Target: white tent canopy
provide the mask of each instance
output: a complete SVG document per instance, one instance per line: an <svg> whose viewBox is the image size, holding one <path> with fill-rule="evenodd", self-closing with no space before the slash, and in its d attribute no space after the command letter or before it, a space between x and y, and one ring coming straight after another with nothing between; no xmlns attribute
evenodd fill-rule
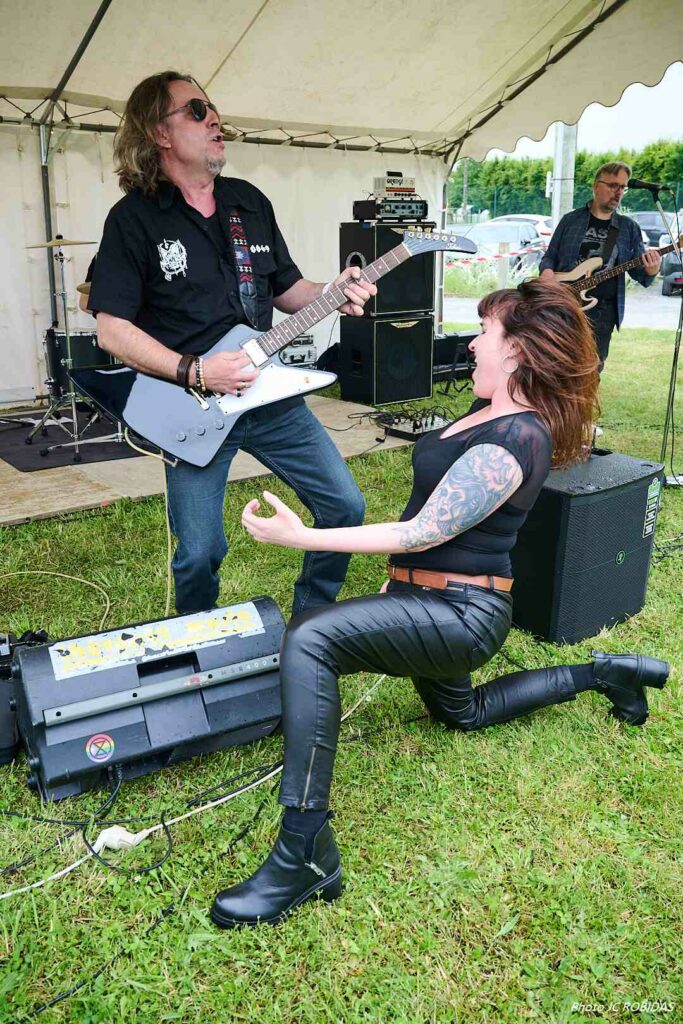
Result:
<svg viewBox="0 0 683 1024"><path fill-rule="evenodd" d="M681 57L680 0L375 0L256 0L206 0L194 5L184 0L111 0L26 0L19 4L3 0L0 69L0 115L21 116L11 102L27 111L51 96L99 9L106 9L91 39L63 87L62 106L77 122L115 125L130 90L144 75L168 67L190 70L218 106L225 122L251 137L373 147L380 145L481 159L492 146L510 150L521 135L541 139L552 120L575 123L588 103L614 104L633 80L651 85L659 81L668 65Z"/></svg>
<svg viewBox="0 0 683 1024"><path fill-rule="evenodd" d="M111 136L131 88L145 76L168 67L191 72L204 87L235 134L225 172L249 177L270 195L295 257L308 277L323 279L336 271L337 224L350 217L351 203L371 188L374 175L393 168L416 176L435 220L440 215L443 180L455 157L482 158L492 146L510 150L521 135L540 138L555 119L574 123L590 102L614 104L631 81L654 85L680 54L680 0L346 0L238 0L148 0L143 4L129 0L0 0L3 38L0 56L0 171L7 186L0 191L2 296L0 303L0 357L9 371L0 384L0 401L19 400L39 392L42 376L40 336L51 318L44 254L22 248L45 237L38 124L52 127L50 157L41 161L49 173L53 233L98 240L106 211L118 195L111 164ZM88 250L72 250L68 275L70 295L87 267Z"/></svg>

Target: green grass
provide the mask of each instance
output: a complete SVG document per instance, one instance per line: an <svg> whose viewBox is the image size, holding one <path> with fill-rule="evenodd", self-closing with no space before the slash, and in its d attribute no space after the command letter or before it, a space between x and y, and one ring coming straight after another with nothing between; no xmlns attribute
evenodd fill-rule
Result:
<svg viewBox="0 0 683 1024"><path fill-rule="evenodd" d="M484 1023L683 1020L681 866L681 702L678 671L683 643L681 551L675 549L653 566L646 607L630 621L574 647L546 649L513 630L504 651L529 666L586 661L592 646L615 651L631 649L667 658L675 665L670 685L651 699L652 716L644 730L619 725L606 715L607 703L594 693L513 723L470 735L452 734L425 720L404 724L423 710L408 680L386 680L352 719L345 734L381 730L340 748L332 797L346 880L343 898L330 906L305 906L284 927L222 933L211 925L207 911L217 889L242 878L260 863L275 834L279 813L273 794L252 832L230 852L231 839L256 810L264 793L257 791L173 828L173 854L160 871L127 879L91 862L42 890L0 902L0 1022L26 1020L31 1010L82 980L88 984L40 1018L52 1022L244 1022L315 1024L338 1022L480 1022ZM118 503L107 515L68 522L53 519L1 531L0 573L46 568L86 577L104 587L112 599L109 626L162 617L165 591L164 517L162 499ZM658 458L671 358L672 334L631 329L615 340L603 382L604 445L646 459ZM47 628L54 637L98 629L102 600L91 588L63 580L26 576L0 581L0 629ZM124 785L116 815L178 813L196 792L280 755L281 739L212 755ZM231 486L225 513L233 548L223 570L221 600L227 603L268 592L287 610L300 553L255 545L237 524L241 508L264 484L257 481ZM368 500L368 522L392 519L400 512L410 483L410 451L406 449L357 457L351 466ZM59 827L7 819L0 821L0 865L10 864L56 838ZM42 878L82 855L84 847L78 836L19 873L1 878L0 891ZM0 806L36 813L41 807L24 785L24 760L0 771ZM376 590L383 579L381 557L354 557L342 597ZM667 489L658 528L659 547L683 531L683 494ZM163 841L147 841L133 854L109 854L118 865L142 867L162 855ZM84 815L102 798L91 795L49 809L57 816ZM343 702L347 707L374 681L371 675L343 679ZM481 682L511 668L501 655L477 675ZM148 937L144 931L171 901L176 911ZM94 981L91 976L122 948L126 954ZM465 410L466 393L447 399L454 414ZM269 481L268 487L288 498L286 487ZM626 1003L650 1003L637 1014ZM655 1008L666 1002L676 1005L668 1014Z"/></svg>

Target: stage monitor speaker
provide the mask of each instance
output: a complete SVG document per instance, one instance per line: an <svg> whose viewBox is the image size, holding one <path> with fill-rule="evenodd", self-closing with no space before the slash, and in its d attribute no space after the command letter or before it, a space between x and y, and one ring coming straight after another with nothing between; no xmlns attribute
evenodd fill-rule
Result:
<svg viewBox="0 0 683 1024"><path fill-rule="evenodd" d="M427 253L410 258L377 281L377 295L371 298L364 307L366 317L430 311L434 309L435 263L434 253ZM340 265L341 271L350 266L364 267L400 244L403 238L404 227L393 227L382 224L350 222L340 224ZM434 227L434 223L425 223L420 227Z"/></svg>
<svg viewBox="0 0 683 1024"><path fill-rule="evenodd" d="M644 605L663 475L663 465L639 460L617 453L602 450L594 452L587 461L566 470L552 470L518 537L517 543L511 554L513 577L513 623L521 628L555 643L576 643L637 613Z"/></svg>
<svg viewBox="0 0 683 1024"><path fill-rule="evenodd" d="M279 726L281 713L278 651L285 624L277 605L270 597L258 597L240 604L17 650L12 666L18 729L31 768L27 784L44 799L60 799L111 783L113 767L127 780L195 756L267 736Z"/></svg>
<svg viewBox="0 0 683 1024"><path fill-rule="evenodd" d="M403 319L373 319L345 316L340 319L340 341L339 379L342 399L375 405L389 404L432 397L432 379L433 317L429 315Z"/></svg>

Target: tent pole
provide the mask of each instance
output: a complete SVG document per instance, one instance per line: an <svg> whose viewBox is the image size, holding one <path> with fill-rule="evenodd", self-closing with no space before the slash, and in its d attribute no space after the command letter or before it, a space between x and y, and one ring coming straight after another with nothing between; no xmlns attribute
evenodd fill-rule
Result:
<svg viewBox="0 0 683 1024"><path fill-rule="evenodd" d="M440 251L437 255L439 264L439 273L437 277L435 318L435 333L442 333L443 328L444 310L444 283L445 263L444 254ZM439 224L440 231L444 232L446 227L448 192L448 183L449 175L446 173L442 187L442 197Z"/></svg>
<svg viewBox="0 0 683 1024"><path fill-rule="evenodd" d="M39 129L40 154L41 162L41 178L45 231L47 242L53 237L51 208L51 199L49 175L49 149L51 126L40 124ZM56 295L56 287L52 249L46 249L48 271L52 326L58 326L58 317Z"/></svg>
<svg viewBox="0 0 683 1024"><path fill-rule="evenodd" d="M51 115L54 106L60 98L65 87L97 29L112 1L113 0L102 0L101 4L67 67L51 95L41 118L41 124L45 124Z"/></svg>

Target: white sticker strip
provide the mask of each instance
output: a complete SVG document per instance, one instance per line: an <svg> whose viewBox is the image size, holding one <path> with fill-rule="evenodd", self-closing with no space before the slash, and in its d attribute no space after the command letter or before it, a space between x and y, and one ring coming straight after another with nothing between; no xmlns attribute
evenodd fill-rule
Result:
<svg viewBox="0 0 683 1024"><path fill-rule="evenodd" d="M49 652L55 679L61 680L118 667L125 664L146 662L158 659L166 655L178 655L216 644L231 636L244 637L266 632L262 620L253 601L204 612L172 618L51 644Z"/></svg>

